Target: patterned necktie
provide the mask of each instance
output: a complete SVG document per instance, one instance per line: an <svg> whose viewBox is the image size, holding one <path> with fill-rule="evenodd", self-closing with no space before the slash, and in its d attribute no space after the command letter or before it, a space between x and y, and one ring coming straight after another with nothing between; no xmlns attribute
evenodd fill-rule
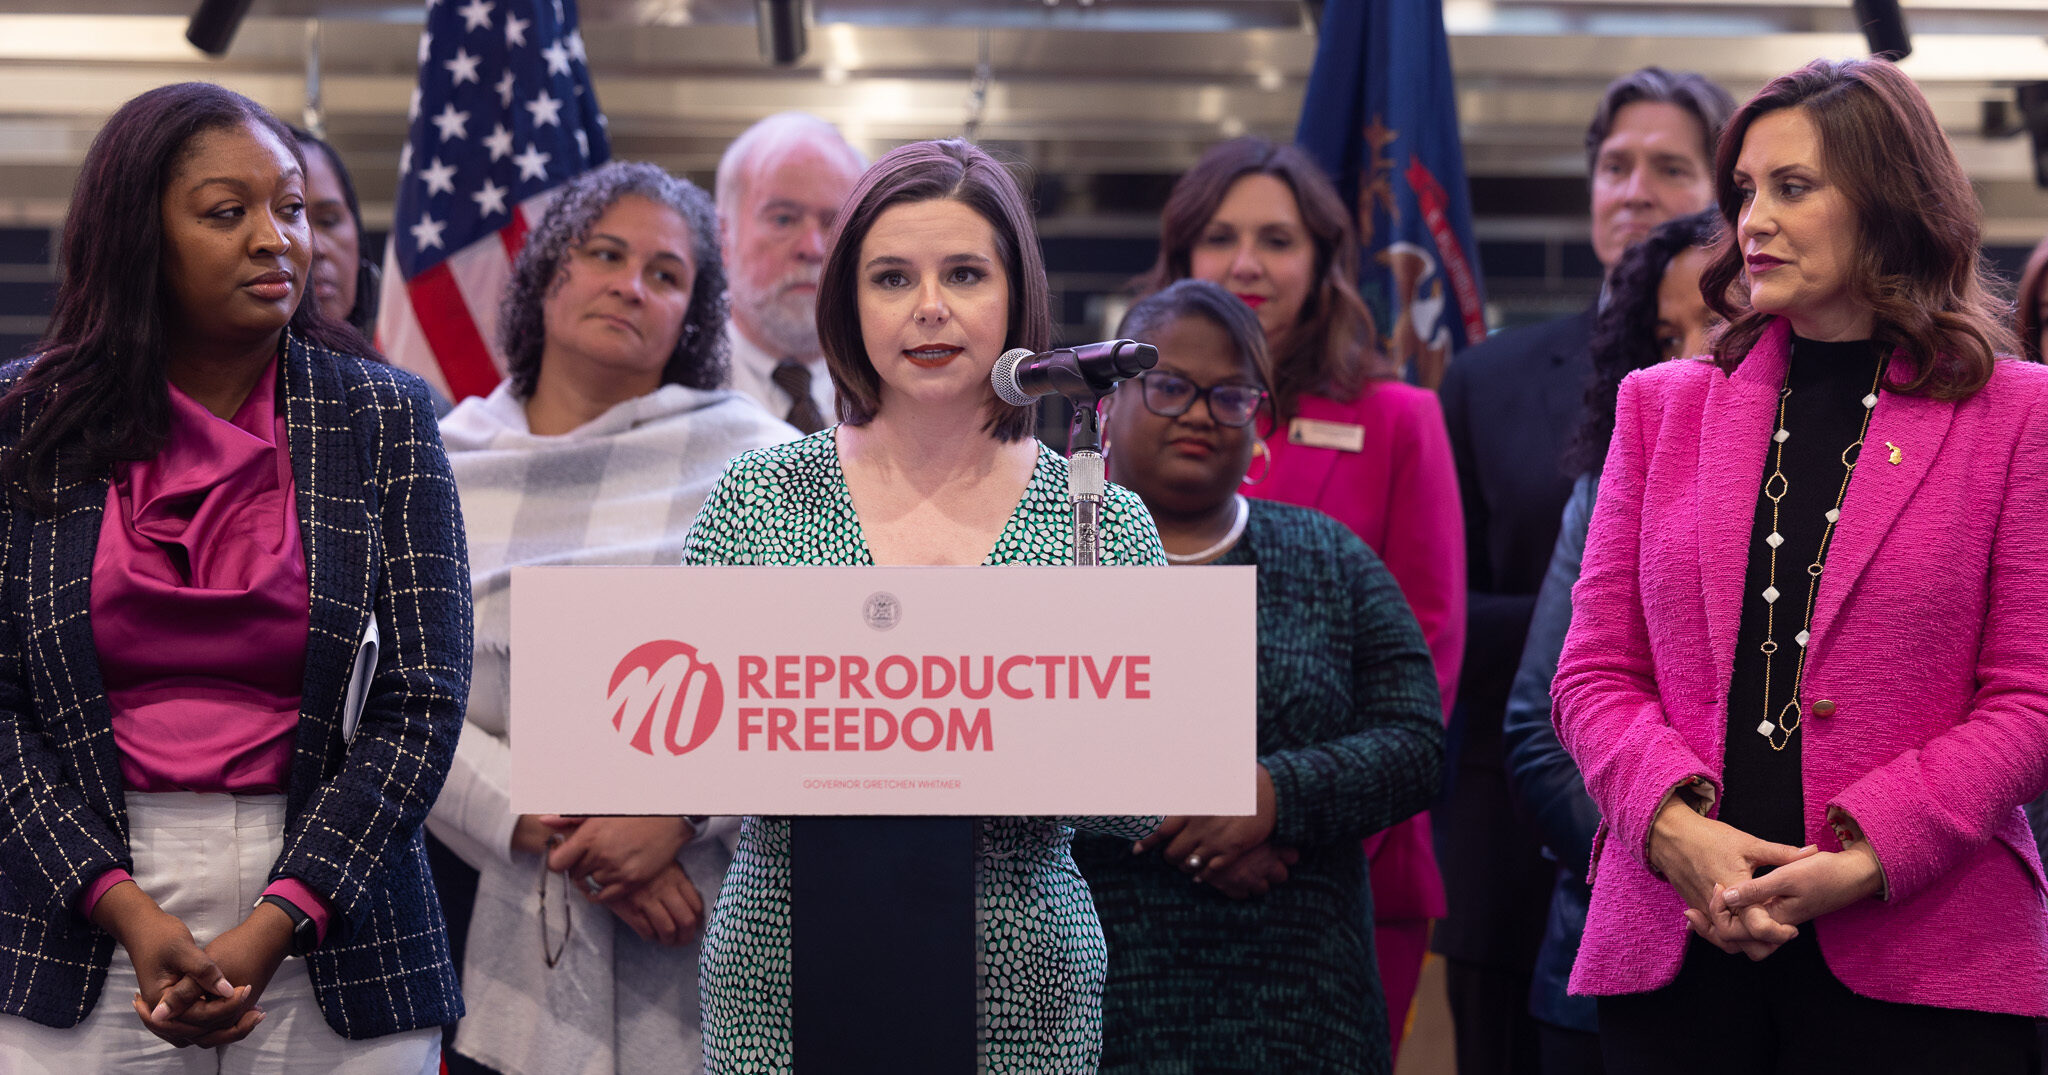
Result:
<svg viewBox="0 0 2048 1075"><path fill-rule="evenodd" d="M805 434L813 433L825 427L826 423L811 394L812 374L808 367L796 359L786 358L778 362L771 375L772 381L793 399L785 420Z"/></svg>

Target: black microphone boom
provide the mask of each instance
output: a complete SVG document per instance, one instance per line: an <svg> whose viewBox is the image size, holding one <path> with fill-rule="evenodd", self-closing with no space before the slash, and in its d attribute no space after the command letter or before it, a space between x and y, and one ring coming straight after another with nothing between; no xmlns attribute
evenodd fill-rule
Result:
<svg viewBox="0 0 2048 1075"><path fill-rule="evenodd" d="M1897 62L1911 53L1912 47L1900 0L1852 0L1852 7L1872 56Z"/></svg>
<svg viewBox="0 0 2048 1075"><path fill-rule="evenodd" d="M250 7L253 0L203 0L188 23L186 35L189 42L207 54L218 57L226 52Z"/></svg>
<svg viewBox="0 0 2048 1075"><path fill-rule="evenodd" d="M1015 406L1026 406L1036 397L1057 394L1088 405L1108 394L1119 383L1155 366L1159 355L1153 346L1128 340L1113 340L1036 353L1018 347L1003 354L991 370L991 383L1000 399Z"/></svg>

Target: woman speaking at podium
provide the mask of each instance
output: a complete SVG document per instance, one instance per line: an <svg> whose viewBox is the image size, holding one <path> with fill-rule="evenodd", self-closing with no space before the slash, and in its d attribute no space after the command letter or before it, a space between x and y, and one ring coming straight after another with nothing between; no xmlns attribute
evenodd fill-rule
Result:
<svg viewBox="0 0 2048 1075"><path fill-rule="evenodd" d="M952 140L905 145L872 164L843 208L823 269L818 300L819 334L840 403L840 424L789 444L739 455L705 504L685 548L685 564L954 565L1071 564L1066 461L1031 438L1036 409L1003 404L990 389L990 369L1006 348L1046 349L1049 339L1048 290L1035 229L1013 178L973 144ZM1106 959L1100 926L1069 849L1074 826L1134 840L1149 833L1157 818L747 818L706 939L702 973L707 1071L878 1070L1092 1072L1101 1046L1100 1003ZM1143 505L1128 491L1110 485L1101 521L1101 563L1164 564L1158 535ZM840 1034L878 1030L887 1062Z"/></svg>

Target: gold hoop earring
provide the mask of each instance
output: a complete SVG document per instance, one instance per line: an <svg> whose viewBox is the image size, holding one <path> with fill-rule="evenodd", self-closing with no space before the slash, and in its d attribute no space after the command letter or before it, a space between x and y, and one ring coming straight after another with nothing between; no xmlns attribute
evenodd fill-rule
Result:
<svg viewBox="0 0 2048 1075"><path fill-rule="evenodd" d="M1272 467L1272 455L1262 439L1254 439L1254 460L1264 460L1265 465L1260 471L1257 477L1253 478L1248 467L1246 475L1241 480L1242 485L1255 486L1260 484L1269 477Z"/></svg>

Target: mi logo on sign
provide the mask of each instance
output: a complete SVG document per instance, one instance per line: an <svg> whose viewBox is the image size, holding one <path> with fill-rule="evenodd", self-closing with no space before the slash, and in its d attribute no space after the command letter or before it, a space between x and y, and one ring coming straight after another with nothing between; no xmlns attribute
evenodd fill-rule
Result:
<svg viewBox="0 0 2048 1075"><path fill-rule="evenodd" d="M630 745L643 753L655 755L656 727L659 723L660 748L679 756L700 747L715 730L723 711L723 688L717 668L700 658L694 647L672 640L656 640L640 645L625 656L611 675L607 703L614 729L631 734Z"/></svg>

